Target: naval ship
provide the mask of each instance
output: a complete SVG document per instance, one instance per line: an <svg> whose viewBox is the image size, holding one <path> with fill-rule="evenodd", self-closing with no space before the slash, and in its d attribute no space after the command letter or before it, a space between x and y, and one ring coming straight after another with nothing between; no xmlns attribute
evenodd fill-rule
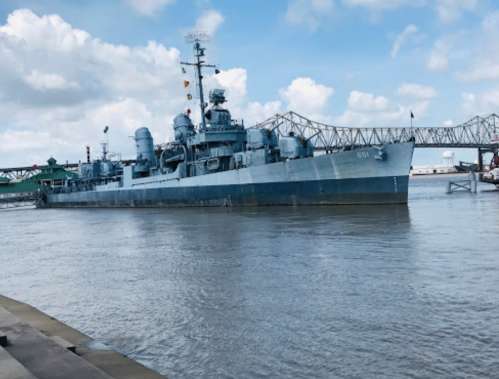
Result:
<svg viewBox="0 0 499 379"><path fill-rule="evenodd" d="M136 157L134 163L108 160L107 144L103 144L103 153L100 159L79 164L77 179L68 179L64 187L48 190L38 207L151 207L226 206L301 205L385 204L407 204L409 175L414 147L412 141L319 154L309 139L300 134L278 135L276 131L255 127L249 128L231 118L231 113L223 107L226 101L224 89L214 89L209 94L209 104L204 102L202 70L217 67L204 63L205 49L197 39L194 44L194 62L179 62L195 69L202 121L195 127L188 111L175 117L173 122L174 140L166 144L155 146L150 131L145 126L135 131Z"/></svg>

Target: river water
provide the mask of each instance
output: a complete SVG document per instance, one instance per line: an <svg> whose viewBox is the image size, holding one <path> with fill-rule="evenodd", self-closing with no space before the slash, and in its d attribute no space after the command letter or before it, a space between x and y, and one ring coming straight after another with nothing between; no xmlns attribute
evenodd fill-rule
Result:
<svg viewBox="0 0 499 379"><path fill-rule="evenodd" d="M171 378L499 378L499 194L491 185L480 184L478 194L445 194L445 184L450 177L411 178L409 206L277 207L196 209L46 210L18 210L0 212L0 293L28 303Z"/></svg>

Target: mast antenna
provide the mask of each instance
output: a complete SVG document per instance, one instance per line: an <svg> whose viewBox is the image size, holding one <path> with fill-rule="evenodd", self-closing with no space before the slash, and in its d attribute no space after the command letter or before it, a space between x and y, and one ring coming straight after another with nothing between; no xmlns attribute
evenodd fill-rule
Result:
<svg viewBox="0 0 499 379"><path fill-rule="evenodd" d="M204 31L189 31L184 37L184 41L186 44L201 43L210 42L210 36L208 32Z"/></svg>
<svg viewBox="0 0 499 379"><path fill-rule="evenodd" d="M200 103L202 123L203 129L206 128L205 111L205 105L203 91L202 80L203 78L201 68L203 67L214 68L217 66L213 65L206 64L201 58L205 56L204 52L205 48L202 48L200 44L202 42L210 42L210 35L205 31L192 31L188 32L184 38L185 43L194 43L194 51L195 61L194 63L186 62L180 62L180 64L190 66L196 66L198 82Z"/></svg>

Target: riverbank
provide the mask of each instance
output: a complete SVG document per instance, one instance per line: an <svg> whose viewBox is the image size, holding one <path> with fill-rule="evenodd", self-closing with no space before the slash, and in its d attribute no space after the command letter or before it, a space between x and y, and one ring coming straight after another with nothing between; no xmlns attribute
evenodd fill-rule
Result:
<svg viewBox="0 0 499 379"><path fill-rule="evenodd" d="M0 349L0 358L1 366L9 369L0 370L0 379L27 378L61 378L76 379L80 378L125 379L166 379L163 376L99 342L29 305L4 296L0 295L0 343L2 335L6 337L6 345L4 340Z"/></svg>
<svg viewBox="0 0 499 379"><path fill-rule="evenodd" d="M445 173L425 174L410 174L410 179L434 178L445 177L450 177L454 176L463 177L468 176L468 173L461 173L455 172L453 173Z"/></svg>

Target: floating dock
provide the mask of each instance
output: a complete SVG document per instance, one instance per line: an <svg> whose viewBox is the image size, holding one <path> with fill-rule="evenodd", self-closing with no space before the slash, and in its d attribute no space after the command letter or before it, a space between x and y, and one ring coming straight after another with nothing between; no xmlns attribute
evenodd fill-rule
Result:
<svg viewBox="0 0 499 379"><path fill-rule="evenodd" d="M165 377L118 352L109 348L86 335L64 324L42 312L26 304L0 295L0 379L140 379L165 379Z"/></svg>

